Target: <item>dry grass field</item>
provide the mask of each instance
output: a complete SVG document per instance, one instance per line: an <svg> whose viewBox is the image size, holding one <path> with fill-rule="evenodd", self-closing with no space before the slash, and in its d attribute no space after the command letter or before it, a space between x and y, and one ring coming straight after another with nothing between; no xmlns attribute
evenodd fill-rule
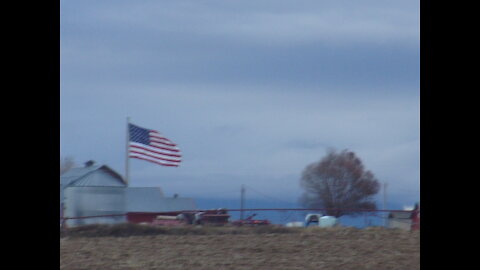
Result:
<svg viewBox="0 0 480 270"><path fill-rule="evenodd" d="M60 242L60 269L71 270L155 269L334 269L351 270L372 269L406 269L411 270L420 269L420 232L414 232L373 227L361 229L347 227L329 228L292 228L270 227L246 228L223 227L185 228L154 228L147 226L137 226L126 225L113 227L103 226L90 226L83 228L70 229L61 233Z"/></svg>

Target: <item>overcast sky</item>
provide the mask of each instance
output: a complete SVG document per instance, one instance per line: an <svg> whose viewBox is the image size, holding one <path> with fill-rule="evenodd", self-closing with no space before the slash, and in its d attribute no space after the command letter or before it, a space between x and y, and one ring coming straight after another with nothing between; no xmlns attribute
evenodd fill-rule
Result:
<svg viewBox="0 0 480 270"><path fill-rule="evenodd" d="M215 1L197 0L143 1L139 0L73 1L61 0L61 155L73 157L78 166L91 159L109 166L123 175L125 169L126 117L130 116L133 124L159 131L180 146L183 158L180 168L164 167L140 160L131 159L131 186L161 186L168 196L174 193L195 197L238 198L241 184L246 184L265 194L295 202L302 193L299 181L302 170L309 164L321 159L329 147L353 150L381 182L388 182L388 196L409 206L419 199L419 94L419 0L401 0L350 1L296 0Z"/></svg>

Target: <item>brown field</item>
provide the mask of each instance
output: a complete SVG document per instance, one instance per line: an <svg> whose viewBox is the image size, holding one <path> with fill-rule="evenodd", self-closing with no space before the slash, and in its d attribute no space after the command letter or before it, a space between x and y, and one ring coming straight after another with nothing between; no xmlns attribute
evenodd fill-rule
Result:
<svg viewBox="0 0 480 270"><path fill-rule="evenodd" d="M119 227L93 226L69 230L61 233L60 242L60 269L68 270L79 269L91 270L130 269L298 269L356 269L406 269L411 270L420 269L420 232L414 232L373 227L364 229L348 228L280 228L276 227L240 228L227 227L203 228L155 228L143 226L128 226Z"/></svg>

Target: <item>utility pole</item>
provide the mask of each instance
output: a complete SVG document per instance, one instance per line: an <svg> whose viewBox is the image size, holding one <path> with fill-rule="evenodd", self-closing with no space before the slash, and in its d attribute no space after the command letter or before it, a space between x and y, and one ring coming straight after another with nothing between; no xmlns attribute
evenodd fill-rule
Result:
<svg viewBox="0 0 480 270"><path fill-rule="evenodd" d="M387 197L386 192L387 184L385 181L383 184L383 210L386 210L386 205ZM387 214L387 212L384 212L384 221L383 219L384 227L388 226L387 225L388 212Z"/></svg>
<svg viewBox="0 0 480 270"><path fill-rule="evenodd" d="M240 220L243 220L243 215L244 203L245 189L243 184L241 187L241 202L240 211L241 209L240 214Z"/></svg>

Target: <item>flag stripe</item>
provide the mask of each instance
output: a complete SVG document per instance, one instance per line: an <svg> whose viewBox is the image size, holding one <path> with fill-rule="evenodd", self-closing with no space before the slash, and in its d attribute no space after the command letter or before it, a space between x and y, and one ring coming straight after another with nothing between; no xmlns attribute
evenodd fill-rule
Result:
<svg viewBox="0 0 480 270"><path fill-rule="evenodd" d="M179 149L178 148L176 149L171 148L162 146L158 146L154 143L150 143L150 145L146 145L141 143L133 142L131 142L130 145L136 145L134 146L144 147L148 149L159 151L167 153L181 155L181 153Z"/></svg>
<svg viewBox="0 0 480 270"><path fill-rule="evenodd" d="M165 161L174 162L181 162L181 159L173 159L165 158L160 155L157 155L144 150L136 151L138 150L130 150L130 153L138 154L147 156L153 158L154 158Z"/></svg>
<svg viewBox="0 0 480 270"><path fill-rule="evenodd" d="M176 144L167 142L166 141L151 137L150 136L150 141L153 142L166 145L169 146L176 147Z"/></svg>
<svg viewBox="0 0 480 270"><path fill-rule="evenodd" d="M159 144L155 142L150 142L150 145L148 146L156 147L160 149L166 150L174 152L179 152L179 149L178 148L174 148L167 146L166 146L163 144Z"/></svg>
<svg viewBox="0 0 480 270"><path fill-rule="evenodd" d="M157 132L152 132L152 130L149 134L151 138L155 138L161 140L165 140L166 142L173 143L172 141L171 141L167 138L162 136Z"/></svg>
<svg viewBox="0 0 480 270"><path fill-rule="evenodd" d="M135 158L143 160L152 162L160 165L167 166L177 167L180 165L176 164L165 163L150 159L137 155L130 154L132 155L128 155L130 156L128 157Z"/></svg>
<svg viewBox="0 0 480 270"><path fill-rule="evenodd" d="M130 147L136 148L149 151L157 154L180 158L182 156L178 154L167 153L165 152L161 152L151 149L150 149L146 147L133 144L130 144Z"/></svg>
<svg viewBox="0 0 480 270"><path fill-rule="evenodd" d="M180 153L180 150L178 148L176 149L169 148L157 145L156 143L152 143L151 142L150 147L158 148L157 149L165 150L173 152Z"/></svg>

